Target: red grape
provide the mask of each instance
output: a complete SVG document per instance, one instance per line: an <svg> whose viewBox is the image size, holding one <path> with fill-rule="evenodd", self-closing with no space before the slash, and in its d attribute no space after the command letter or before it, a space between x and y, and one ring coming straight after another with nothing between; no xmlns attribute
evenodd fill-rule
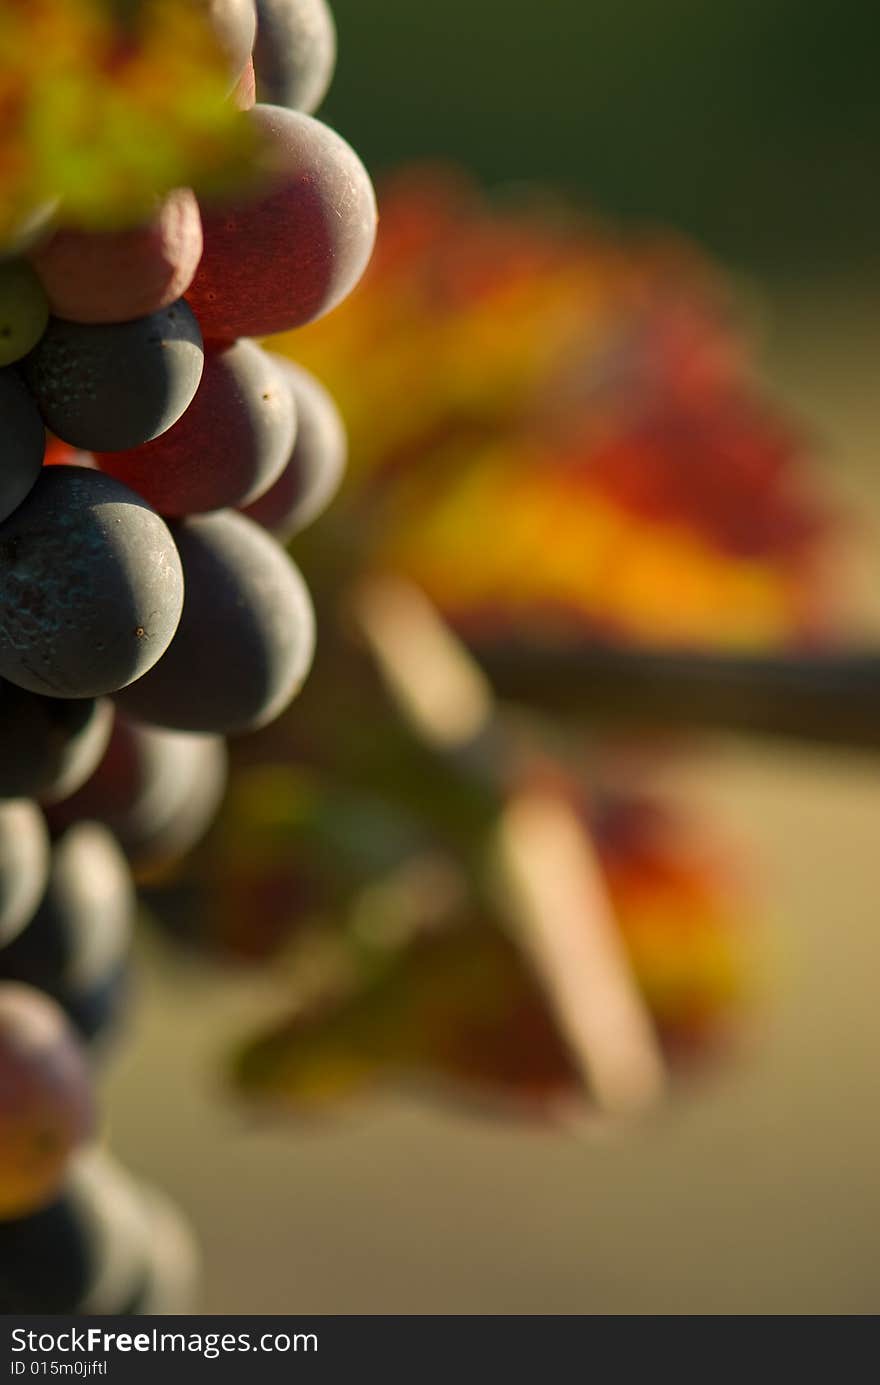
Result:
<svg viewBox="0 0 880 1385"><path fill-rule="evenodd" d="M191 189L176 189L167 195L149 221L135 228L101 232L63 229L29 255L48 297L53 315L79 323L112 323L143 317L169 305L184 294L191 282L202 252L202 230L198 203Z"/></svg>
<svg viewBox="0 0 880 1385"><path fill-rule="evenodd" d="M207 339L230 341L241 336L263 336L300 326L325 314L346 297L362 275L374 246L377 218L375 197L368 175L351 147L328 127L302 113L259 104L241 118L253 121L265 145L269 181L261 194L235 206L208 210L203 207L204 253L187 298Z"/></svg>
<svg viewBox="0 0 880 1385"><path fill-rule="evenodd" d="M0 988L0 1218L17 1217L45 1205L59 1190L71 1153L93 1134L95 1115L89 1074L83 1051L62 1010L47 997L32 988L14 983L1 983Z"/></svg>
<svg viewBox="0 0 880 1385"><path fill-rule="evenodd" d="M227 348L206 350L203 375L193 402L179 420L157 439L127 451L97 453L98 466L134 490L165 516L180 516L245 504L271 486L283 469L295 436L295 410L291 395L281 377L276 361L250 340L242 340Z"/></svg>

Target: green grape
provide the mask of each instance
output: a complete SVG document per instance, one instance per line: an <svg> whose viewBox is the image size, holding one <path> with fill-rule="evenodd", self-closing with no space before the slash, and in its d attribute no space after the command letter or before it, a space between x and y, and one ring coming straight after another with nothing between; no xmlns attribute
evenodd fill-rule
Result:
<svg viewBox="0 0 880 1385"><path fill-rule="evenodd" d="M49 315L48 301L40 280L30 265L23 259L0 261L0 367L9 365L27 355L41 338L47 326Z"/></svg>

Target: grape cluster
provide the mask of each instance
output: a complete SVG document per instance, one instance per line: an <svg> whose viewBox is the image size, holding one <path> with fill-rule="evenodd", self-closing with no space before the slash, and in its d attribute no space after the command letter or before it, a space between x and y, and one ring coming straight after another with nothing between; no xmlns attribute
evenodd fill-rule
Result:
<svg viewBox="0 0 880 1385"><path fill-rule="evenodd" d="M310 669L315 623L306 584L282 545L330 501L345 463L345 434L333 402L314 378L253 340L307 323L332 309L356 284L372 252L377 212L369 177L349 145L312 115L333 73L335 35L326 0L203 0L231 61L231 99L255 133L255 178L231 205L205 205L187 188L159 195L151 219L136 226L97 232L60 224L0 261L0 1312L170 1311L192 1275L195 1253L183 1222L159 1195L143 1189L93 1146L96 1128L92 1057L122 1009L128 986L136 883L185 853L205 830L224 792L227 736L262 727L287 707Z"/></svg>

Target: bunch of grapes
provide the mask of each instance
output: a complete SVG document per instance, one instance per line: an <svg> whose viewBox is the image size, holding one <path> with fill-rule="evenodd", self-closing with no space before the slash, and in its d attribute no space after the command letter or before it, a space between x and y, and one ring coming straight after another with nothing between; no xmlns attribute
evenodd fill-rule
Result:
<svg viewBox="0 0 880 1385"><path fill-rule="evenodd" d="M339 304L358 280L373 250L377 213L369 177L349 145L312 115L332 75L336 35L324 0L204 0L231 61L231 98L255 131L255 181L229 205L204 205L189 188L163 194L146 224L97 232L60 226L0 262L0 1207L0 1312L168 1311L192 1268L193 1252L184 1226L162 1197L139 1186L96 1149L92 1057L125 998L136 879L186 852L208 825L224 791L226 737L263 726L284 711L309 671L315 620L305 583L281 544L315 517L332 496L344 464L345 434L333 403L316 380L254 341L310 322Z"/></svg>

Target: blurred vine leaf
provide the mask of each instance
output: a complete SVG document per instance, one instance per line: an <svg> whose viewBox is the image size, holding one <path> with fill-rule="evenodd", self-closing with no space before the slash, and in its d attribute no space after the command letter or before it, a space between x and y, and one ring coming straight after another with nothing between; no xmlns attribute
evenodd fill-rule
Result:
<svg viewBox="0 0 880 1385"><path fill-rule="evenodd" d="M405 575L418 583L477 651L515 638L520 653L599 640L649 646L761 652L822 645L835 639L847 601L828 569L847 530L814 473L809 441L760 386L749 335L727 278L694 246L666 232L626 236L541 200L487 199L461 175L405 171L384 190L377 258L361 286L338 313L271 344L317 372L338 395L352 434L352 463L347 492L301 551L320 572L340 550L368 568Z"/></svg>
<svg viewBox="0 0 880 1385"><path fill-rule="evenodd" d="M471 1103L479 1101L535 1118L556 1118L588 1111L589 1100L547 997L521 952L497 918L470 913L468 900L447 885L448 917L437 919L436 902L444 887L438 863L425 860L395 880L361 895L350 914L348 933L336 931L328 962L304 989L291 1017L242 1047L234 1063L234 1078L249 1099L302 1116L321 1113L363 1097L379 1086L422 1086ZM656 802L608 802L593 823L628 958L664 1051L682 1067L722 1050L734 1031L730 1022L748 987L747 930L716 851L705 842L696 846L692 826ZM316 941L307 933L290 960L292 978L310 974L306 960Z"/></svg>
<svg viewBox="0 0 880 1385"><path fill-rule="evenodd" d="M0 245L11 243L45 212L67 223L99 227L125 224L143 216L156 196L176 186L193 186L208 192L220 190L243 175L249 151L246 127L228 98L230 82L227 61L211 29L205 6L173 0L141 0L124 5L115 0L0 0Z"/></svg>

